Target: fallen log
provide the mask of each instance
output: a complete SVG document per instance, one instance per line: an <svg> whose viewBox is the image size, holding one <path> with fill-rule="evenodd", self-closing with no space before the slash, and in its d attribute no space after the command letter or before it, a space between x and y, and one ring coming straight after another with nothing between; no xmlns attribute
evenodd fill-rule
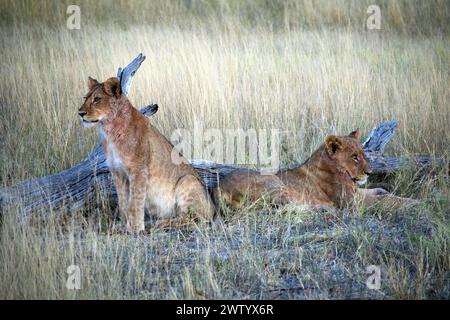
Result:
<svg viewBox="0 0 450 320"><path fill-rule="evenodd" d="M93 151L82 161L76 165L59 173L22 182L14 186L6 188L0 188L0 214L10 206L17 206L23 218L33 212L46 213L52 212L59 213L69 213L79 208L97 203L102 199L106 199L114 204L116 200L116 193L100 142L102 138L99 133L99 141ZM431 166L433 162L432 157L419 157L414 161L406 160L383 154L384 148L394 135L397 122L392 121L381 123L373 129L363 144L364 149L375 174L384 175L395 172L407 166L411 166L415 168ZM191 163L203 180L209 190L216 185L218 180L238 167L232 165L222 164L204 160L191 160ZM132 80L137 70L146 57L141 54L122 70L120 67L117 75L121 82L123 93L128 94ZM139 110L148 117L157 112L158 106L154 103Z"/></svg>

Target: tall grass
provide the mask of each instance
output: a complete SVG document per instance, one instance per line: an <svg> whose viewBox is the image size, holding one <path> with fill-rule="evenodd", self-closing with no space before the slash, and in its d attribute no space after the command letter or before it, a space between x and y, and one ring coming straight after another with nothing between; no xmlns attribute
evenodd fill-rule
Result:
<svg viewBox="0 0 450 320"><path fill-rule="evenodd" d="M367 8L371 5L378 5L382 11L383 31L416 34L433 34L437 32L449 32L450 4L445 0L432 0L428 1L412 0L333 0L249 0L245 1L235 0L171 0L167 1L125 0L99 0L95 1L81 0L74 2L70 0L55 1L51 0L36 1L32 0L5 0L0 3L1 20L7 22L43 24L58 28L66 22L65 12L68 5L76 4L81 7L86 23L95 24L113 23L123 28L144 24L154 27L178 26L191 29L201 27L227 29L237 29L259 27L266 27L274 30L285 31L296 29L309 29L340 28L360 30L366 26Z"/></svg>
<svg viewBox="0 0 450 320"><path fill-rule="evenodd" d="M89 153L96 140L96 130L83 130L76 119L88 76L103 80L114 75L117 67L125 65L141 51L147 56L136 77L129 98L136 107L158 102L160 109L151 120L168 138L177 127L191 129L196 120L201 120L206 128L280 129L283 134L282 162L286 164L306 158L329 133L345 134L359 126L367 132L381 120L399 120L399 128L388 152L408 157L420 153L443 155L449 150L450 88L449 2L445 1L379 1L382 17L382 30L366 30L367 8L372 1L81 1L81 30L66 29L66 5L72 1L5 1L0 1L1 35L0 114L0 186L11 185L21 180L52 173L71 166ZM87 221L82 211L65 227L59 222L29 224L19 228L6 217L2 224L0 258L0 297L39 298L89 298L272 297L269 292L283 292L280 297L390 297L405 298L448 297L448 246L449 204L448 175L443 172L418 187L405 176L397 178L398 193L421 197L428 205L411 212L372 212L331 226L310 213L243 218L219 230L197 230L186 241L179 233L153 233L140 242L108 233L108 208L95 209L91 215L104 217L93 223ZM381 293L365 291L360 280L366 262L382 264L390 278ZM64 288L65 268L73 260L85 267L85 287L76 294ZM334 254L336 248L343 250L336 270L332 269L325 256ZM276 290L307 281L308 292ZM201 250L231 251L213 260ZM404 227L398 241L386 239L398 226ZM255 245L266 232L270 251ZM357 269L346 275L352 255L357 254ZM241 244L242 255L230 249L236 242ZM192 248L192 257L178 251L185 247ZM216 242L225 237L228 247L223 248ZM328 288L340 288L341 292L328 293ZM306 256L306 266L301 262L300 251ZM311 241L305 240L303 232L310 232ZM322 228L320 234L314 235L314 226ZM377 236L386 243L377 247ZM195 247L196 239L202 243L202 249ZM418 227L426 220L425 230ZM414 258L415 249L422 254Z"/></svg>

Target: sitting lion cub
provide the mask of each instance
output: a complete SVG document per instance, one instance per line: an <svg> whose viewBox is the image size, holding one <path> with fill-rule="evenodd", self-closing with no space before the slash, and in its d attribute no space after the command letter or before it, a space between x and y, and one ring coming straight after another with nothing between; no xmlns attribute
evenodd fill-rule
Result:
<svg viewBox="0 0 450 320"><path fill-rule="evenodd" d="M356 186L365 183L371 170L359 141L361 137L361 130L357 129L347 136L328 136L324 144L303 164L295 168L282 170L274 175L262 175L256 171L241 169L232 172L219 181L218 185L213 191L213 195L216 205L221 201L232 208L239 208L245 199L252 202L262 197L266 198L271 204L280 205L290 204L313 208L348 207L362 201L367 205L372 205L382 200L394 203L398 203L405 199L389 195L387 191L381 188L369 189L361 189Z"/></svg>
<svg viewBox="0 0 450 320"><path fill-rule="evenodd" d="M101 127L103 138L102 144L106 157L117 191L121 215L126 217L127 230L131 232L138 232L144 230L144 206L161 219L157 222L160 227L181 226L190 220L190 215L203 221L208 221L212 219L214 214L214 209L208 193L199 176L188 162L183 160L181 164L173 164L171 157L173 146L157 129L150 124L148 119L132 106L127 97L122 94L119 79L111 78L102 83L89 77L88 85L89 89L79 113L84 125L89 126L98 123Z"/></svg>

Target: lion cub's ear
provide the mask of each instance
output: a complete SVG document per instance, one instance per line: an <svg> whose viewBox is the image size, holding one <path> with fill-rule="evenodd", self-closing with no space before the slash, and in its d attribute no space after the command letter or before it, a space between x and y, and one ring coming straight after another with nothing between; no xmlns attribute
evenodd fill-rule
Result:
<svg viewBox="0 0 450 320"><path fill-rule="evenodd" d="M93 78L89 76L88 79L88 86L89 90L91 90L100 83L95 79L93 79Z"/></svg>
<svg viewBox="0 0 450 320"><path fill-rule="evenodd" d="M361 139L362 135L362 131L359 128L354 131L352 131L349 135L349 137L353 138L359 141Z"/></svg>
<svg viewBox="0 0 450 320"><path fill-rule="evenodd" d="M115 77L111 77L105 81L103 85L104 89L104 90L108 95L115 96L117 97L121 95L121 88L120 81Z"/></svg>
<svg viewBox="0 0 450 320"><path fill-rule="evenodd" d="M327 151L330 156L333 156L337 151L342 149L343 147L343 142L341 138L333 135L326 137L326 143L325 141L326 149Z"/></svg>

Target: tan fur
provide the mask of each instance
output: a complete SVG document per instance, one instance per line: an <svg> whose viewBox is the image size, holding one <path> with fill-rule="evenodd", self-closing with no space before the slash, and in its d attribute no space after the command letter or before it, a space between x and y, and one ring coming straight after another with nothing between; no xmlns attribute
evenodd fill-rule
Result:
<svg viewBox="0 0 450 320"><path fill-rule="evenodd" d="M348 136L328 136L325 142L304 164L292 169L281 170L274 175L262 175L258 172L242 169L232 172L219 182L218 186L213 191L213 195L216 205L222 202L232 208L239 208L244 204L244 200L253 202L262 197L269 200L274 205L294 204L304 208L304 205L314 208L348 207L360 202L371 205L387 199L393 203L401 203L404 199L387 194L386 190L380 188L374 189L361 189L357 187L357 183L364 183L371 171L363 150L360 145L361 132L359 128Z"/></svg>
<svg viewBox="0 0 450 320"><path fill-rule="evenodd" d="M126 217L127 229L132 232L138 232L144 230L144 207L159 218L158 225L162 227L177 227L188 223L194 219L209 221L213 218L214 210L206 189L201 179L189 163L180 154L181 164L175 164L171 157L174 147L157 129L150 124L148 119L132 106L126 96L122 95L119 80L115 77L101 83L89 77L88 87L89 91L79 112L84 124L98 123L101 127L101 131L103 135L103 147L106 157L117 191L121 215Z"/></svg>

